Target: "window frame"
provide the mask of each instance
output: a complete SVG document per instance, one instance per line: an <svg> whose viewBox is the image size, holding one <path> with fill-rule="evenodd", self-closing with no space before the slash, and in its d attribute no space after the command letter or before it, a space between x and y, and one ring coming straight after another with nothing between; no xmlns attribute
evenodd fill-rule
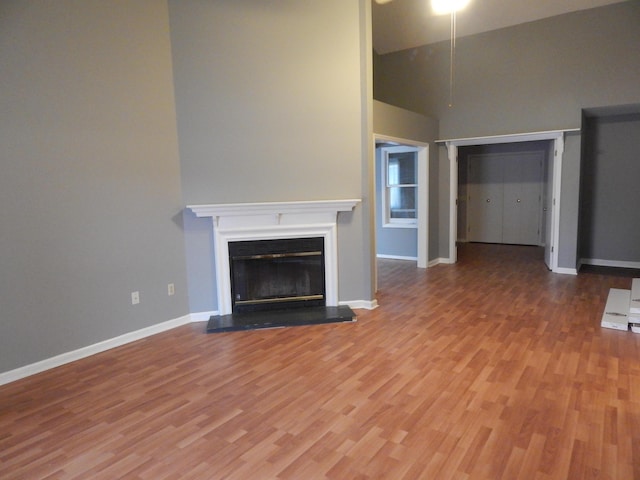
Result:
<svg viewBox="0 0 640 480"><path fill-rule="evenodd" d="M382 224L383 228L410 228L417 229L418 215L418 148L407 146L396 146L392 147L384 147L381 149L382 155L381 168L382 192L382 207L381 211L382 215ZM414 169L414 183L389 185L389 162L391 155L397 153L413 153ZM391 218L390 192L392 188L408 188L414 188L414 198L415 210L413 218Z"/></svg>

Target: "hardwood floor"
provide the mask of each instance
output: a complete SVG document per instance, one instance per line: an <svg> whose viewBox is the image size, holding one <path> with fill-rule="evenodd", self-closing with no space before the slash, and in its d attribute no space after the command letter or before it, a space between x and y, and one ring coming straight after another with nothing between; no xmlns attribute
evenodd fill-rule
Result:
<svg viewBox="0 0 640 480"><path fill-rule="evenodd" d="M37 375L0 387L0 477L4 479L394 479L640 479L640 335L600 328L600 319L609 288L630 288L631 278L591 273L569 276L549 273L543 265L540 248L467 244L459 250L459 263L419 270L409 261L380 261L378 308L372 311L357 310L359 322L204 335L204 324L191 324Z"/></svg>

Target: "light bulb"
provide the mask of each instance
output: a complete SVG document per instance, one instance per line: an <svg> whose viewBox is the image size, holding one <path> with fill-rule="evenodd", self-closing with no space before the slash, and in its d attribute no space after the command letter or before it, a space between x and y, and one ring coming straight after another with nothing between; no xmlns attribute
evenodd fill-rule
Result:
<svg viewBox="0 0 640 480"><path fill-rule="evenodd" d="M461 10L465 8L470 2L470 0L431 0L432 9L436 15L440 15L447 14Z"/></svg>

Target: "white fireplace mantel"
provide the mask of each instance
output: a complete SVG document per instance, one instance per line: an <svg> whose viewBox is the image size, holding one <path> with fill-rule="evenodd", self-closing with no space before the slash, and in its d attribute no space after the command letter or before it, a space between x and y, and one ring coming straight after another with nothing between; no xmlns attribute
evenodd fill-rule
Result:
<svg viewBox="0 0 640 480"><path fill-rule="evenodd" d="M190 205L186 206L191 210L199 217L214 217L212 218L243 216L268 215L316 214L330 214L335 216L338 212L345 211L351 211L362 200L358 199L348 199L344 200L297 201L293 202L272 202L250 203L216 204Z"/></svg>
<svg viewBox="0 0 640 480"><path fill-rule="evenodd" d="M220 316L232 313L231 289L228 242L274 239L323 237L325 246L325 285L327 306L338 306L337 216L339 212L352 211L361 199L346 199L344 200L331 200L309 201L190 205L186 206L199 217L213 217L214 248L218 307Z"/></svg>

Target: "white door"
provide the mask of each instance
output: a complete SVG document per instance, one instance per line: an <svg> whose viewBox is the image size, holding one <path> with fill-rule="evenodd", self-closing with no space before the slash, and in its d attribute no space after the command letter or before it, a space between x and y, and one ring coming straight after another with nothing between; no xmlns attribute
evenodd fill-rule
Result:
<svg viewBox="0 0 640 480"><path fill-rule="evenodd" d="M467 237L470 242L502 243L503 205L503 197L504 191L502 158L494 156L472 157L469 161L468 190L468 233Z"/></svg>
<svg viewBox="0 0 640 480"><path fill-rule="evenodd" d="M553 269L552 262L552 248L553 241L552 237L553 231L552 215L553 207L553 187L554 165L554 154L555 146L554 142L550 142L545 171L543 214L544 218L544 244L545 248L544 259L546 266L551 270Z"/></svg>
<svg viewBox="0 0 640 480"><path fill-rule="evenodd" d="M473 242L533 245L540 245L541 212L542 208L542 162L545 154L538 152L519 152L521 153L470 155L468 165L468 241Z"/></svg>
<svg viewBox="0 0 640 480"><path fill-rule="evenodd" d="M542 165L543 155L539 153L525 154L521 153L503 157L504 179L503 237L503 243L508 244L531 245L540 245L540 230L542 191Z"/></svg>

